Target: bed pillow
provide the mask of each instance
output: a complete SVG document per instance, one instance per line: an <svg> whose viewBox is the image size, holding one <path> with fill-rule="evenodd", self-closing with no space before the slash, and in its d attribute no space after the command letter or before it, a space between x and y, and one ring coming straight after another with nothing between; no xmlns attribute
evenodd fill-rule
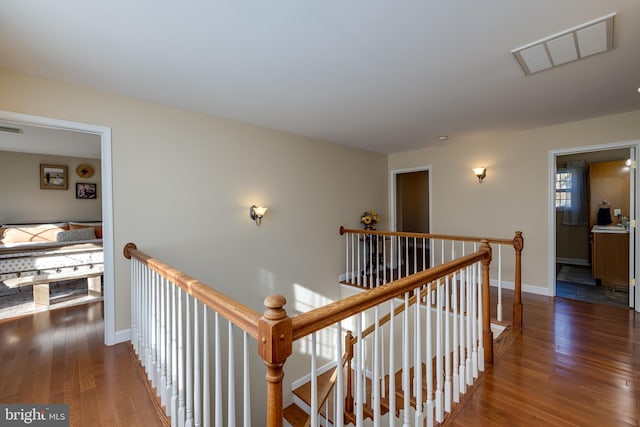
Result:
<svg viewBox="0 0 640 427"><path fill-rule="evenodd" d="M4 226L4 231L2 234L2 243L13 243L36 242L55 242L57 234L68 229L67 225L62 226L59 224L44 224L40 225L18 225Z"/></svg>
<svg viewBox="0 0 640 427"><path fill-rule="evenodd" d="M86 240L91 240L96 239L95 231L94 231L93 227L89 227L85 228L73 229L66 231L62 231L57 234L57 242L66 242Z"/></svg>
<svg viewBox="0 0 640 427"><path fill-rule="evenodd" d="M103 237L102 223L98 222L92 223L86 223L70 222L69 225L69 229L71 230L85 228L93 228L95 233L95 238L102 239Z"/></svg>

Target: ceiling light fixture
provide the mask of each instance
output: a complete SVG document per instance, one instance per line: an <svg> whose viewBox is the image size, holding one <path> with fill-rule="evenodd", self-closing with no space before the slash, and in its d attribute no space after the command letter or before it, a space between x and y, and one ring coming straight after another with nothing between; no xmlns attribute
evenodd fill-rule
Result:
<svg viewBox="0 0 640 427"><path fill-rule="evenodd" d="M523 69L527 76L557 66L613 49L613 29L615 12L602 17L523 46L511 51L514 56Z"/></svg>

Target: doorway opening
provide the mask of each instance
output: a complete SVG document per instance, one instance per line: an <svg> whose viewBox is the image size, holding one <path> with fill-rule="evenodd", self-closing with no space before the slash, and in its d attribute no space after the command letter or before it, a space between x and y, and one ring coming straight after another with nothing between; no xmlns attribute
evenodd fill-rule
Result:
<svg viewBox="0 0 640 427"><path fill-rule="evenodd" d="M393 231L403 232L430 233L430 209L431 203L430 196L431 192L430 167L392 171L392 177L391 187L392 191L391 204L391 225Z"/></svg>
<svg viewBox="0 0 640 427"><path fill-rule="evenodd" d="M115 324L115 295L114 272L114 256L112 198L112 169L111 146L111 128L95 125L24 114L0 110L0 120L22 125L39 127L97 135L100 139L100 156L102 193L102 226L104 279L103 283L104 289L104 340L106 345L111 345L128 340L128 330L116 333Z"/></svg>
<svg viewBox="0 0 640 427"><path fill-rule="evenodd" d="M633 144L621 143L598 147L586 147L552 153L552 163L550 228L553 232L553 258L550 263L552 270L553 295L591 303L632 308L636 307L635 290L633 284L637 263L635 259L636 233L631 221L636 218L636 173L630 162L635 161L636 148Z"/></svg>

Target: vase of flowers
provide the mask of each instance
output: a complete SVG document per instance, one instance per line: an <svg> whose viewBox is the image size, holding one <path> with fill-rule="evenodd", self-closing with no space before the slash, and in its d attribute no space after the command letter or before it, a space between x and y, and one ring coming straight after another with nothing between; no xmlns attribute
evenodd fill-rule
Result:
<svg viewBox="0 0 640 427"><path fill-rule="evenodd" d="M379 217L377 213L373 210L369 210L364 212L361 216L360 222L364 225L366 230L371 230L375 229L374 227L377 223L379 221Z"/></svg>

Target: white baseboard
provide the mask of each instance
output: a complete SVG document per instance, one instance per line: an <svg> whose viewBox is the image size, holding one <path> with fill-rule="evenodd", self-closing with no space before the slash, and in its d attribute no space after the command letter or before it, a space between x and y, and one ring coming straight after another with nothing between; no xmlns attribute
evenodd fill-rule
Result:
<svg viewBox="0 0 640 427"><path fill-rule="evenodd" d="M547 296L553 296L550 289L532 285L522 284L521 288L523 293L528 293ZM503 280L500 286L505 289L513 290L515 289L514 282L505 281ZM498 283L496 279L490 279L490 285L497 288Z"/></svg>
<svg viewBox="0 0 640 427"><path fill-rule="evenodd" d="M590 266L590 265L589 261L584 259L566 258L557 257L556 259L556 263L561 264L577 265L582 266Z"/></svg>
<svg viewBox="0 0 640 427"><path fill-rule="evenodd" d="M128 329L120 330L121 331L116 331L115 336L115 340L114 344L130 341L131 337L131 331L129 327Z"/></svg>

